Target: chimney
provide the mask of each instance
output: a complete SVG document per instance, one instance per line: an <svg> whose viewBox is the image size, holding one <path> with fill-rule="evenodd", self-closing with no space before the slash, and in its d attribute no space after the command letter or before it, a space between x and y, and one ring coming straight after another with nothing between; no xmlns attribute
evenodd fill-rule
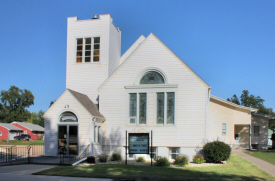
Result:
<svg viewBox="0 0 275 181"><path fill-rule="evenodd" d="M98 15L96 14L94 14L94 18L91 19L98 19Z"/></svg>

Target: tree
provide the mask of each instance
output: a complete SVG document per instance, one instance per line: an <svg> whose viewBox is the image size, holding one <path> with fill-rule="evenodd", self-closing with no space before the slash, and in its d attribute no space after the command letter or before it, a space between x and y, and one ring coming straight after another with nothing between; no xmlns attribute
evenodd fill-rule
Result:
<svg viewBox="0 0 275 181"><path fill-rule="evenodd" d="M236 95L235 93L232 98L229 99L228 97L227 100L228 101L232 102L239 105L240 105L240 103L239 99Z"/></svg>
<svg viewBox="0 0 275 181"><path fill-rule="evenodd" d="M52 103L53 105L55 101L51 101L50 104L49 108L50 107L52 106Z"/></svg>
<svg viewBox="0 0 275 181"><path fill-rule="evenodd" d="M1 103L0 108L0 122L9 123L16 121L20 122L27 121L31 116L31 114L26 108L34 104L34 97L31 91L30 91L26 89L22 90L15 86L11 86L9 90L7 91L2 90L0 96Z"/></svg>
<svg viewBox="0 0 275 181"><path fill-rule="evenodd" d="M34 112L31 113L31 119L33 124L36 124L41 126L44 127L44 121L43 114L44 116L44 111L40 110L38 113Z"/></svg>

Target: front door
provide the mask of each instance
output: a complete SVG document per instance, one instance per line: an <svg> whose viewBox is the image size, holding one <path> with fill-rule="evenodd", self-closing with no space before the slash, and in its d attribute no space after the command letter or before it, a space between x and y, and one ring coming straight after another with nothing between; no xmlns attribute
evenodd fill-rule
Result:
<svg viewBox="0 0 275 181"><path fill-rule="evenodd" d="M58 130L58 154L76 155L78 154L78 126L76 125L59 125Z"/></svg>

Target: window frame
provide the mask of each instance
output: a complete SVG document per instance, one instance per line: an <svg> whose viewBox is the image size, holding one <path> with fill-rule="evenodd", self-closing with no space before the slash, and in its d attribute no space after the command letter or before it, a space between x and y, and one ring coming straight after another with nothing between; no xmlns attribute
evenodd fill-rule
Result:
<svg viewBox="0 0 275 181"><path fill-rule="evenodd" d="M222 136L227 136L227 123L222 123ZM223 127L225 124L225 133Z"/></svg>
<svg viewBox="0 0 275 181"><path fill-rule="evenodd" d="M155 94L155 124L159 126L168 126L175 125L175 121L176 107L176 92L172 91L161 92L157 91ZM162 124L158 124L157 122L158 114L157 116L158 106L158 98L157 94L159 93L163 93L164 95L164 123ZM168 119L168 93L174 93L174 119L173 124L169 124L167 123Z"/></svg>
<svg viewBox="0 0 275 181"><path fill-rule="evenodd" d="M153 160L154 158L158 156L158 147L152 147L154 150L155 148L155 152L153 150L152 153L154 155L155 154L155 157L153 156ZM149 149L149 156L151 159L151 147Z"/></svg>
<svg viewBox="0 0 275 181"><path fill-rule="evenodd" d="M2 136L2 132L0 130L0 136Z"/></svg>
<svg viewBox="0 0 275 181"><path fill-rule="evenodd" d="M76 64L89 63L99 63L102 61L100 60L101 54L101 36L84 36L82 37L76 37L75 40L75 62ZM78 39L82 39L82 60L81 62L77 62L77 45L78 47L77 41ZM86 50L86 40L87 38L91 38L91 44L87 44L87 45L91 45L91 50L88 50L91 52L90 56L86 56L89 57L90 57L90 62L85 62L85 60L86 54L85 56ZM94 61L94 49L95 51L94 46L95 45L94 40L96 38L100 38L100 42L95 44L99 44L99 49L95 49L98 50L99 50L99 56L98 54L99 60L100 61Z"/></svg>
<svg viewBox="0 0 275 181"><path fill-rule="evenodd" d="M93 142L96 144L101 144L102 138L102 124L96 122L94 125L93 132Z"/></svg>
<svg viewBox="0 0 275 181"><path fill-rule="evenodd" d="M168 147L168 159L171 160L175 160L172 158L172 154L177 154L175 155L180 156L180 151L181 151L180 147ZM178 153L171 153L173 152L169 150L172 149L174 148L178 149Z"/></svg>
<svg viewBox="0 0 275 181"><path fill-rule="evenodd" d="M128 97L128 102L127 107L128 107L127 111L127 115L128 125L147 125L148 123L148 93L146 92L129 92L127 97ZM139 108L140 104L140 94L146 94L146 124L141 124L139 123L140 107ZM134 117L130 116L130 94L136 94L136 117ZM131 123L130 120L132 118L136 118L135 123Z"/></svg>
<svg viewBox="0 0 275 181"><path fill-rule="evenodd" d="M25 131L24 129L24 134L28 134L26 129Z"/></svg>
<svg viewBox="0 0 275 181"><path fill-rule="evenodd" d="M258 125L254 125L253 130L253 135L256 136L260 136L260 126ZM258 127L258 132L256 133L255 131L255 127Z"/></svg>

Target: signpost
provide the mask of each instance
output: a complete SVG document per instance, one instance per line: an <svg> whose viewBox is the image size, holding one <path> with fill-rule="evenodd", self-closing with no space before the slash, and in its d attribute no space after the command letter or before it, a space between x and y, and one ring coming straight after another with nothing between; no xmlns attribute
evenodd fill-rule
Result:
<svg viewBox="0 0 275 181"><path fill-rule="evenodd" d="M125 149L126 155L126 160L125 164L127 165L127 137L128 135L129 146L129 150L128 148L129 154L149 154L149 133L129 133L129 137L126 130L126 151ZM152 165L152 130L151 132L151 167Z"/></svg>

